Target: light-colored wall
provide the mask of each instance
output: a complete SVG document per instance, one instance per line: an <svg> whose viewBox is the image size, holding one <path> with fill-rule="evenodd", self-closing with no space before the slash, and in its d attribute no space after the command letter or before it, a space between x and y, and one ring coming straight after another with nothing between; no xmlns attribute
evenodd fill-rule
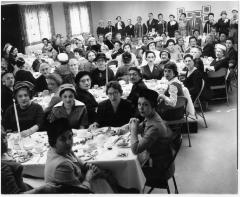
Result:
<svg viewBox="0 0 240 197"><path fill-rule="evenodd" d="M168 20L168 15L173 14L177 17L177 8L184 7L186 11L202 10L202 5L211 5L211 10L215 15L215 19L220 18L220 14L222 10L226 10L230 18L231 16L231 11L233 8L238 9L238 1L149 1L151 2L143 1L122 2L116 1L110 1L106 2L102 1L100 2L91 2L92 9L94 33L96 32L96 28L100 19L107 21L109 19L115 23L116 16L120 15L125 23L130 17L132 19L132 23L136 24L136 18L138 15L142 16L144 23L148 20L147 16L149 12L153 13L155 18L157 18L157 14L161 12L164 16L164 20Z"/></svg>

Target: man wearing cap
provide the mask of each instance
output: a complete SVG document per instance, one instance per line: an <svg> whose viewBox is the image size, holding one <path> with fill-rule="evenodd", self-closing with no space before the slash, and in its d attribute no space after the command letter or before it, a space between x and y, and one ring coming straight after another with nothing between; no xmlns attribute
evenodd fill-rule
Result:
<svg viewBox="0 0 240 197"><path fill-rule="evenodd" d="M103 53L98 53L95 59L94 60L97 64L97 68L94 70L93 70L91 74L92 78L92 85L105 86L106 84L106 70L107 68L108 70L108 82L114 80L114 74L112 70L108 67L106 68L107 64L107 59L105 54Z"/></svg>
<svg viewBox="0 0 240 197"><path fill-rule="evenodd" d="M108 24L105 29L105 33L111 32L114 36L115 33L115 28L112 24L112 21L110 20L108 20Z"/></svg>
<svg viewBox="0 0 240 197"><path fill-rule="evenodd" d="M192 19L189 20L188 27L187 26L188 31L188 35L192 36L193 34L193 32L196 28L199 32L201 36L203 32L203 28L202 21L201 19L196 17L196 13L193 12L192 15Z"/></svg>
<svg viewBox="0 0 240 197"><path fill-rule="evenodd" d="M6 72L1 75L2 82L1 87L1 106L2 114L3 116L7 108L13 104L13 99L12 101L13 95L13 91L14 81L15 81L13 73L9 72Z"/></svg>
<svg viewBox="0 0 240 197"><path fill-rule="evenodd" d="M230 21L227 17L227 15L226 11L222 11L221 13L221 17L218 21L217 26L217 32L219 33L224 32L228 37L230 25Z"/></svg>
<svg viewBox="0 0 240 197"><path fill-rule="evenodd" d="M238 10L234 9L232 11L233 16L230 21L230 28L229 37L233 37L233 41L236 46L235 45L235 49L237 49L238 39Z"/></svg>

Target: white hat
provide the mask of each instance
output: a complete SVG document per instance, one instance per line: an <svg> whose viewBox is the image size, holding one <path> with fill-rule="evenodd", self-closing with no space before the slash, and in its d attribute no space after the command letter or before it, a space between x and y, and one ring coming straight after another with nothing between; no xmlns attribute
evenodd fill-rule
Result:
<svg viewBox="0 0 240 197"><path fill-rule="evenodd" d="M108 32L105 36L105 38L109 36L110 35L112 35L112 32Z"/></svg>
<svg viewBox="0 0 240 197"><path fill-rule="evenodd" d="M225 46L221 44L216 44L215 46L216 50L218 48L224 51L226 51L226 46Z"/></svg>
<svg viewBox="0 0 240 197"><path fill-rule="evenodd" d="M57 57L57 58L59 61L60 62L67 62L68 60L68 55L65 53L60 53Z"/></svg>

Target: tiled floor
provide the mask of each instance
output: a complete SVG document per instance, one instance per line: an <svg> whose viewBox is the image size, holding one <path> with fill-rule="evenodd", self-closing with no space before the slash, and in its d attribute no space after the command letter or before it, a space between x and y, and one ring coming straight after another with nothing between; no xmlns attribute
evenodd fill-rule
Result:
<svg viewBox="0 0 240 197"><path fill-rule="evenodd" d="M205 113L208 125L208 129L204 127L203 119L199 119L199 129L197 134L191 134L192 148L188 147L187 135L183 137L183 145L176 159L176 168L175 177L177 182L179 193L184 194L236 194L238 189L237 176L237 94L235 88L234 92L230 93L230 105L228 106L224 102L216 104L209 105L209 110ZM154 189L152 193L166 193L166 190ZM172 179L169 182L171 192L174 193L174 189Z"/></svg>

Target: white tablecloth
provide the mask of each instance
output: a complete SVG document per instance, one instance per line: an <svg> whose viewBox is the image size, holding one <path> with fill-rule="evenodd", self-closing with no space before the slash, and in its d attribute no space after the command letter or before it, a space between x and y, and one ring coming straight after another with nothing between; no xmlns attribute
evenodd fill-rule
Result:
<svg viewBox="0 0 240 197"><path fill-rule="evenodd" d="M112 145L112 143L118 136L107 137L104 135L99 135L93 138L93 140L89 140L85 143L89 145L76 144L85 134L87 130L77 130L73 132L75 133L74 140L75 145L73 147L73 151L84 149L84 148L93 146L91 141L97 140L98 136L99 144L96 145L98 153L93 160L88 160L103 169L111 170L114 176L118 181L121 186L128 188L136 188L142 191L146 180L141 168L141 166L136 155L133 154L130 148L121 148L115 145ZM35 148L30 150L33 154L33 158L22 164L24 167L23 174L34 176L32 177L44 178L44 168L46 161L48 148L47 136L46 132L39 132L34 134L23 142L24 146L27 146L24 144L30 144L33 142L35 143L34 147L41 145L42 149L42 155L36 152ZM9 139L9 148L14 149L13 141ZM119 154L124 153L128 156L124 157L120 157ZM110 150L107 148L111 145L112 149ZM83 160L87 157L79 157ZM78 155L78 153L75 154Z"/></svg>

